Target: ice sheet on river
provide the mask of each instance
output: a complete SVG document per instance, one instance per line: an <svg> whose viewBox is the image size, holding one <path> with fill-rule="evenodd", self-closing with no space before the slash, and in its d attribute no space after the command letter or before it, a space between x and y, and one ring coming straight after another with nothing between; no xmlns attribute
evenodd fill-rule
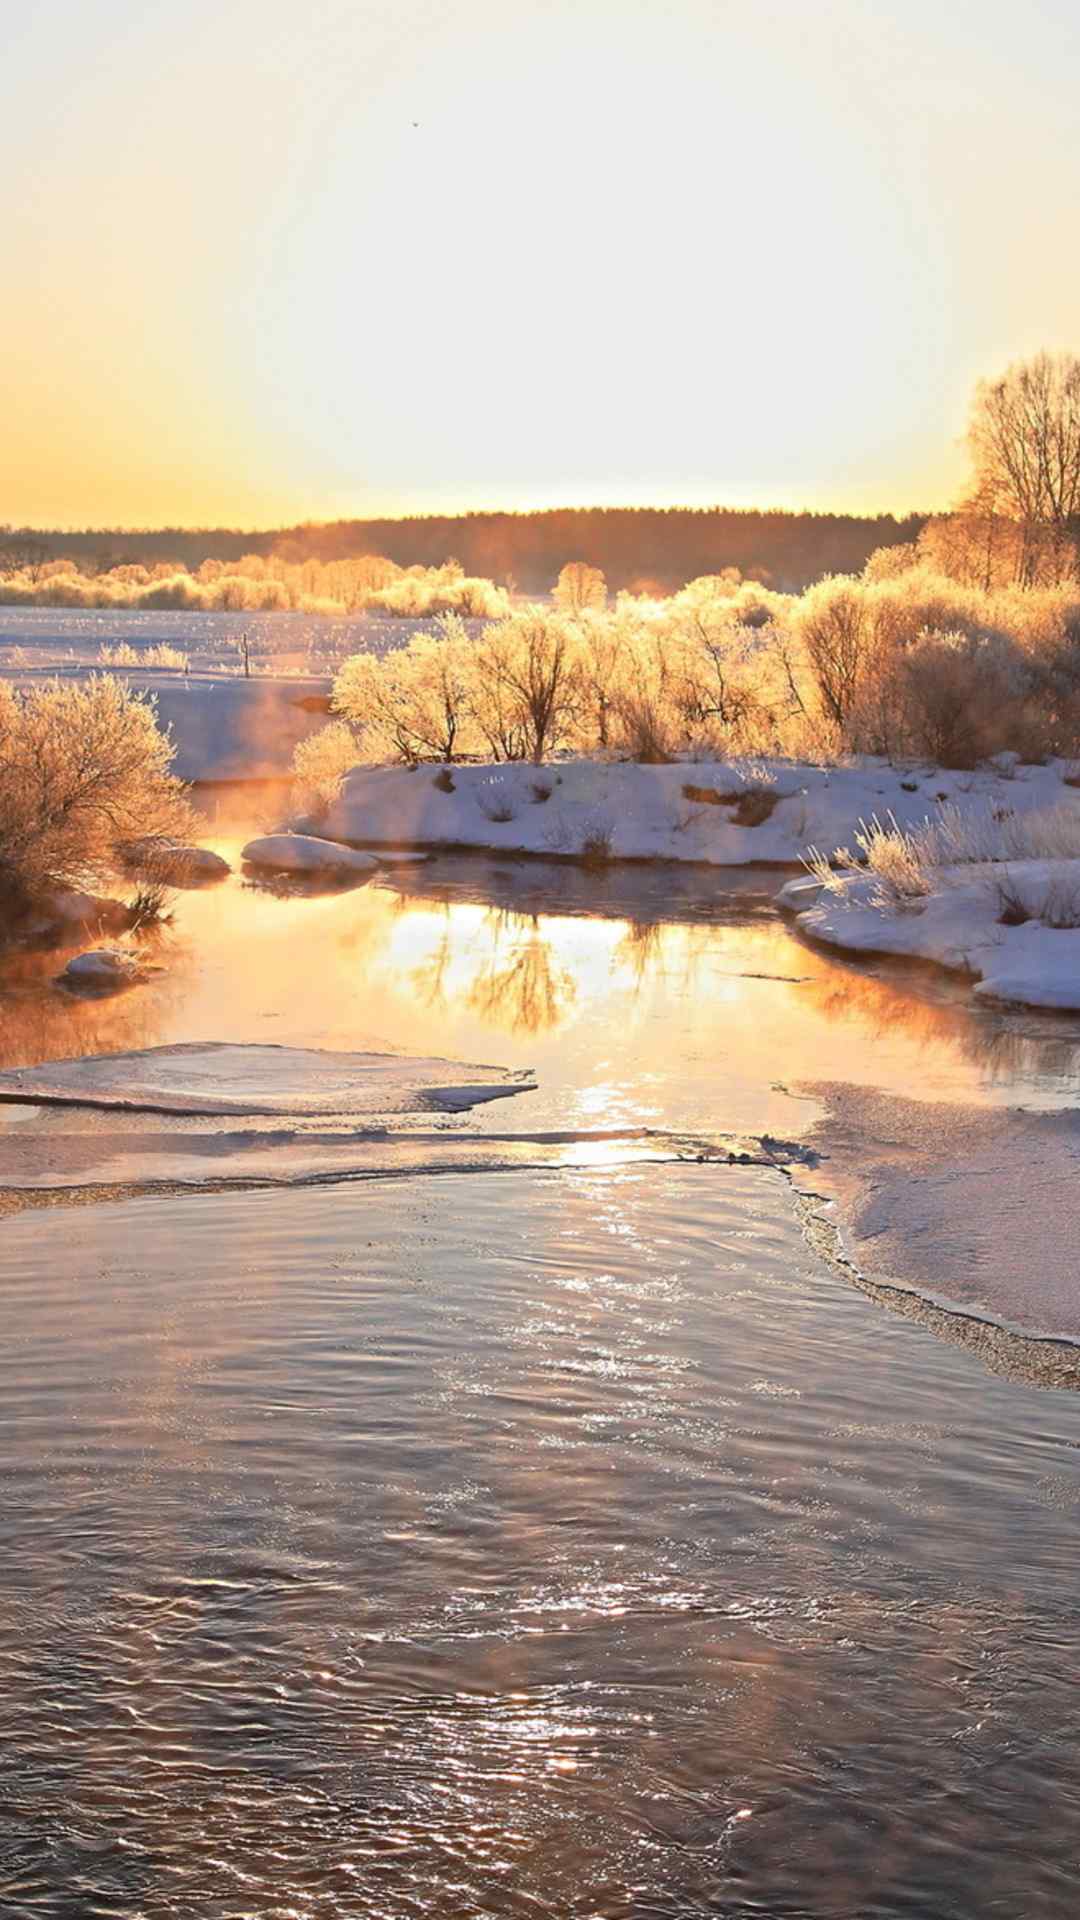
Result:
<svg viewBox="0 0 1080 1920"><path fill-rule="evenodd" d="M55 1062L0 1073L0 1102L52 1104L181 1115L379 1115L464 1110L476 1104L535 1088L532 1074L445 1060L386 1053L348 1053L273 1045L206 1043L173 1045Z"/></svg>

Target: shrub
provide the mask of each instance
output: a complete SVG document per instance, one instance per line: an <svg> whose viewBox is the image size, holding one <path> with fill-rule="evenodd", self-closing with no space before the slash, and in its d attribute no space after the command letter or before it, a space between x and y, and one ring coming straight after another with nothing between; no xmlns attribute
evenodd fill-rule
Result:
<svg viewBox="0 0 1080 1920"><path fill-rule="evenodd" d="M121 869L123 844L147 835L182 835L190 829L190 816L181 785L169 772L173 745L157 726L152 700L105 674L74 685L54 682L23 691L0 683L0 866L8 892L29 899L50 886L92 884Z"/></svg>
<svg viewBox="0 0 1080 1920"><path fill-rule="evenodd" d="M301 805L325 809L336 796L346 775L360 758L359 744L354 730L345 721L333 721L298 743L293 752L292 767L294 785Z"/></svg>
<svg viewBox="0 0 1080 1920"><path fill-rule="evenodd" d="M137 934L147 932L170 919L172 915L168 910L172 897L167 887L160 883L144 882L136 890L129 904L131 919L131 930Z"/></svg>

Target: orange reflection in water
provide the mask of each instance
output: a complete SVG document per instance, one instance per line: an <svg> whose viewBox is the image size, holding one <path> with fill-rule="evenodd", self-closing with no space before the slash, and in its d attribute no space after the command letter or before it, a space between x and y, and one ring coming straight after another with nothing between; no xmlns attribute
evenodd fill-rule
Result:
<svg viewBox="0 0 1080 1920"><path fill-rule="evenodd" d="M1061 1076L1075 1080L1078 1046L1069 1024L1012 1019L976 1008L964 995L928 977L860 971L802 946L776 918L725 902L722 876L703 878L692 903L666 903L657 881L628 879L594 916L580 909L579 878L560 869L502 868L490 878L499 901L460 897L460 863L439 862L413 877L319 897L280 897L234 876L220 887L181 895L157 956L163 970L146 985L109 1002L78 1003L49 985L64 956L36 956L8 963L0 1017L4 1064L181 1041L252 1041L349 1049L373 1047L536 1068L541 1091L514 1114L483 1112L466 1123L487 1129L555 1124L598 1132L615 1127L745 1128L791 1133L814 1115L794 1096L802 1082L841 1081L966 1102L1002 1097L1061 1098ZM473 862L471 885L482 887L485 869ZM239 841L221 847L238 864Z"/></svg>

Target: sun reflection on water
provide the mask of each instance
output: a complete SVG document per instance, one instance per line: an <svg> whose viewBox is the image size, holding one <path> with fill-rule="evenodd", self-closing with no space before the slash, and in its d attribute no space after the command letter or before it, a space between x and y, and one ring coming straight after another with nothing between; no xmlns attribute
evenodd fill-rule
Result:
<svg viewBox="0 0 1080 1920"><path fill-rule="evenodd" d="M1014 1097L1018 1085L1038 1105L1075 1097L1080 1047L1073 1026L980 1010L946 984L851 967L805 948L746 894L725 894L723 875L700 881L687 901L653 875L609 879L591 914L578 877L531 867L489 875L499 900L484 897L484 864L446 861L348 892L311 897L274 895L235 875L220 887L179 896L159 953L164 970L144 986L104 1004L80 1005L51 986L64 955L15 955L6 962L0 1016L0 1060L8 1065L166 1043L222 1040L433 1053L538 1071L541 1093L530 1100L530 1122L593 1131L655 1127L771 1130L789 1136L811 1114L800 1084L837 1080L970 1102ZM497 1119L480 1114L466 1124L489 1130ZM596 1165L608 1164L609 1150L597 1141ZM235 860L237 843L220 847Z"/></svg>

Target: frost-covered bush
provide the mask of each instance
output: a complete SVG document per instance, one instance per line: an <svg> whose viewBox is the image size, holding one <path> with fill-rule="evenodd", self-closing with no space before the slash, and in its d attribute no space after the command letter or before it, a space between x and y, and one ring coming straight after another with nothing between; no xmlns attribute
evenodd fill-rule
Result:
<svg viewBox="0 0 1080 1920"><path fill-rule="evenodd" d="M166 643L161 643L139 650L124 642L113 644L104 643L100 646L98 654L99 663L106 666L131 668L142 667L187 671L189 667L189 655Z"/></svg>
<svg viewBox="0 0 1080 1920"><path fill-rule="evenodd" d="M173 745L158 728L152 701L111 676L97 676L81 683L52 682L23 691L0 682L0 880L8 902L26 902L50 886L96 884L119 868L125 843L152 835L182 836L191 826L181 784L169 771Z"/></svg>
<svg viewBox="0 0 1080 1920"><path fill-rule="evenodd" d="M510 611L510 596L488 579L465 576L454 561L437 568L416 567L405 570L381 556L367 555L326 562L310 559L295 562L277 554L248 554L235 561L206 560L193 575L180 563L158 563L152 568L128 562L85 575L71 559L52 560L40 568L15 570L0 577L0 604L125 609L269 612L295 609L339 614L371 607L392 614L425 617L452 610L468 617L499 618Z"/></svg>
<svg viewBox="0 0 1080 1920"><path fill-rule="evenodd" d="M296 798L301 808L323 810L335 798L346 775L362 759L358 738L353 728L343 719L331 722L299 742L293 751L292 768Z"/></svg>

